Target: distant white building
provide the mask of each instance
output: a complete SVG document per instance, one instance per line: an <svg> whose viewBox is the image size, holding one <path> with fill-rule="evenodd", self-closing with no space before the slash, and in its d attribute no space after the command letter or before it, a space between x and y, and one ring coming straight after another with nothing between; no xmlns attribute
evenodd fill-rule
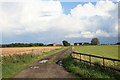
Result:
<svg viewBox="0 0 120 80"><path fill-rule="evenodd" d="M54 47L55 46L62 46L64 44L60 43L52 43Z"/></svg>
<svg viewBox="0 0 120 80"><path fill-rule="evenodd" d="M87 42L82 42L84 43L74 43L75 46L87 45L91 44Z"/></svg>

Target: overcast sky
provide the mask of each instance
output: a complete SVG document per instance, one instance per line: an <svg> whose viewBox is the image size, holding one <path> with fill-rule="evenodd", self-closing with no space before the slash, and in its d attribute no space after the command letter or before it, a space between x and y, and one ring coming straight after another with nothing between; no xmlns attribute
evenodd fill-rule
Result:
<svg viewBox="0 0 120 80"><path fill-rule="evenodd" d="M90 42L92 38L96 37L100 39L101 43L111 44L114 43L118 42L118 3L110 1L106 1L88 2L69 2L51 1L29 0L30 1L22 2L0 2L0 32L2 32L2 41L0 41L0 43L9 43L22 42L26 43L39 42L46 43L60 42L63 40L67 40L72 43L77 42Z"/></svg>

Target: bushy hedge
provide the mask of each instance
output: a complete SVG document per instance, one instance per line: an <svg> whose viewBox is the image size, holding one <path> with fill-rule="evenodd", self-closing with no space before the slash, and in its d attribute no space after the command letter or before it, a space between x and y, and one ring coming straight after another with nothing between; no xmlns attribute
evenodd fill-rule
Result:
<svg viewBox="0 0 120 80"><path fill-rule="evenodd" d="M64 40L63 43L64 46L70 46L70 43L67 43L69 42Z"/></svg>
<svg viewBox="0 0 120 80"><path fill-rule="evenodd" d="M39 46L44 46L44 44L42 43L14 43L10 44L2 44L1 47L26 47Z"/></svg>

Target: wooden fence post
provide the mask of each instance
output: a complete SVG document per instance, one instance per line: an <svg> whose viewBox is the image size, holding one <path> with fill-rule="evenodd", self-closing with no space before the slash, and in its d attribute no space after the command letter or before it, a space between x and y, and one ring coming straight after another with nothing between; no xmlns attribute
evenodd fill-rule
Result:
<svg viewBox="0 0 120 80"><path fill-rule="evenodd" d="M32 54L35 55L34 53L34 49L32 49Z"/></svg>
<svg viewBox="0 0 120 80"><path fill-rule="evenodd" d="M113 61L114 65L115 68L115 61Z"/></svg>
<svg viewBox="0 0 120 80"><path fill-rule="evenodd" d="M105 61L103 56L103 67L105 67Z"/></svg>
<svg viewBox="0 0 120 80"><path fill-rule="evenodd" d="M72 53L70 55L71 58L73 58Z"/></svg>
<svg viewBox="0 0 120 80"><path fill-rule="evenodd" d="M71 47L71 54L72 52L72 45Z"/></svg>
<svg viewBox="0 0 120 80"><path fill-rule="evenodd" d="M80 62L81 60L81 53L80 55Z"/></svg>
<svg viewBox="0 0 120 80"><path fill-rule="evenodd" d="M72 54L71 52L70 57L73 58L73 53Z"/></svg>
<svg viewBox="0 0 120 80"><path fill-rule="evenodd" d="M91 66L91 56L89 56L89 61Z"/></svg>

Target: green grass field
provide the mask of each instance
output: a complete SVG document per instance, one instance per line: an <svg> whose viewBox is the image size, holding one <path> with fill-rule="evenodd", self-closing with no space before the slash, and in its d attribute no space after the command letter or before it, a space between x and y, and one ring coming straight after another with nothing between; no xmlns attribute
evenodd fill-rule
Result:
<svg viewBox="0 0 120 80"><path fill-rule="evenodd" d="M118 45L99 45L97 46L75 46L74 49L78 52L82 53L95 55L100 56L104 57L102 56L116 59L118 59Z"/></svg>

